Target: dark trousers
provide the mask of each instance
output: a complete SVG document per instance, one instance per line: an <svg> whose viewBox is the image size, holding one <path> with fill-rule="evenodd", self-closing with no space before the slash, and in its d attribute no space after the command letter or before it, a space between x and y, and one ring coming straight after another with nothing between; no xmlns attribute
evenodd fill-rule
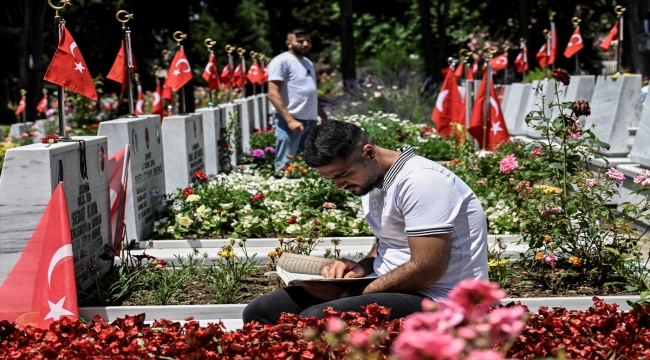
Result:
<svg viewBox="0 0 650 360"><path fill-rule="evenodd" d="M282 312L286 312L306 316L314 316L320 319L324 315L323 310L329 307L339 311L347 311L362 312L361 306L376 303L381 306L391 308L390 319L397 319L422 310L421 304L425 296L417 293L379 293L350 297L327 302L313 296L299 286L292 286L263 295L251 302L245 309L243 313L243 322L257 321L263 324L275 325Z"/></svg>

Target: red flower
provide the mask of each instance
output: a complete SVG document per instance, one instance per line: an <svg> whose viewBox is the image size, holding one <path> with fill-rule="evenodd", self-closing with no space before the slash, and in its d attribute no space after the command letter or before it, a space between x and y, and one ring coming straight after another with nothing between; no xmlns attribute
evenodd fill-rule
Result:
<svg viewBox="0 0 650 360"><path fill-rule="evenodd" d="M297 217L296 216L292 216L287 222L289 223L287 224L295 224L297 219Z"/></svg>
<svg viewBox="0 0 650 360"><path fill-rule="evenodd" d="M221 148L225 149L229 148L230 145L229 142L224 142L221 144Z"/></svg>
<svg viewBox="0 0 650 360"><path fill-rule="evenodd" d="M559 82L563 83L565 86L570 84L570 77L568 73L564 70L560 68L557 68L553 70L552 77Z"/></svg>
<svg viewBox="0 0 650 360"><path fill-rule="evenodd" d="M157 261L158 264L157 267L162 267L166 266L167 262L165 260L159 259Z"/></svg>
<svg viewBox="0 0 650 360"><path fill-rule="evenodd" d="M208 177L206 173L201 171L197 171L196 170L195 175L199 180L204 182L207 181Z"/></svg>
<svg viewBox="0 0 650 360"><path fill-rule="evenodd" d="M217 211L218 214L221 214L223 210L221 209L223 208L218 208Z"/></svg>
<svg viewBox="0 0 650 360"><path fill-rule="evenodd" d="M314 225L317 226L321 226L321 224L318 220L314 220Z"/></svg>
<svg viewBox="0 0 650 360"><path fill-rule="evenodd" d="M255 128L254 130L254 134L256 135L260 135L261 133L261 131L259 129Z"/></svg>
<svg viewBox="0 0 650 360"><path fill-rule="evenodd" d="M53 135L48 135L42 138L41 140L42 144L48 144L51 139L53 143L58 143L58 136L55 134L51 134Z"/></svg>
<svg viewBox="0 0 650 360"><path fill-rule="evenodd" d="M189 188L184 188L182 192L182 194L186 197L192 194L194 194L194 193L193 189L188 187Z"/></svg>
<svg viewBox="0 0 650 360"><path fill-rule="evenodd" d="M257 194L253 196L252 200L253 202L257 202L264 198L264 194L261 192L257 193Z"/></svg>

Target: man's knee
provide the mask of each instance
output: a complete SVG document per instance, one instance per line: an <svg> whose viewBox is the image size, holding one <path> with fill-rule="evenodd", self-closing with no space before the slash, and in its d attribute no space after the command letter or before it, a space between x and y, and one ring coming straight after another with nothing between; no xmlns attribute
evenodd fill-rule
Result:
<svg viewBox="0 0 650 360"><path fill-rule="evenodd" d="M247 323L251 321L257 321L262 323L266 323L268 318L269 314L275 312L271 309L275 306L273 306L272 302L266 300L265 296L269 294L265 294L255 299L245 307L242 316L244 323Z"/></svg>
<svg viewBox="0 0 650 360"><path fill-rule="evenodd" d="M315 305L317 306L313 306L306 309L299 314L302 316L314 316L319 319L323 318L324 314L323 310L328 306L326 305Z"/></svg>

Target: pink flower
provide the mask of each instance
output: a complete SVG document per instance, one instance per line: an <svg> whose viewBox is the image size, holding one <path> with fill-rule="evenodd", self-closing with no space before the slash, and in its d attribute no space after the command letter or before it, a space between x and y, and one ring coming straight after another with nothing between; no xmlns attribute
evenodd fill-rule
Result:
<svg viewBox="0 0 650 360"><path fill-rule="evenodd" d="M339 334L345 331L346 326L344 321L337 317L331 317L327 319L326 324L329 331L336 334Z"/></svg>
<svg viewBox="0 0 650 360"><path fill-rule="evenodd" d="M480 179L475 182L480 185L481 185L485 183L485 181L481 179Z"/></svg>
<svg viewBox="0 0 650 360"><path fill-rule="evenodd" d="M542 148L540 147L536 148L531 152L531 154L533 157L538 157L542 152Z"/></svg>
<svg viewBox="0 0 650 360"><path fill-rule="evenodd" d="M501 290L497 284L487 281L471 279L465 279L459 283L449 292L448 297L449 301L453 302L464 308L467 314L471 314L477 310L476 306L478 305L481 312L486 311L488 306L505 297L505 292Z"/></svg>
<svg viewBox="0 0 650 360"><path fill-rule="evenodd" d="M551 252L543 257L543 259L547 264L556 263L558 259L556 255L555 254Z"/></svg>
<svg viewBox="0 0 650 360"><path fill-rule="evenodd" d="M55 109L53 108L51 108L45 111L47 112L45 113L48 117L53 115L55 113Z"/></svg>
<svg viewBox="0 0 650 360"><path fill-rule="evenodd" d="M5 140L5 142L12 142L13 140L13 138L11 137L6 137Z"/></svg>
<svg viewBox="0 0 650 360"><path fill-rule="evenodd" d="M464 359L469 360L502 360L504 359L502 355L498 352L493 350L474 350Z"/></svg>
<svg viewBox="0 0 650 360"><path fill-rule="evenodd" d="M605 177L606 176L613 180L618 184L620 185L625 180L625 176L623 173L612 167L605 173Z"/></svg>
<svg viewBox="0 0 650 360"><path fill-rule="evenodd" d="M643 170L639 173L635 174L633 182L642 186L650 186L650 171L648 170Z"/></svg>
<svg viewBox="0 0 650 360"><path fill-rule="evenodd" d="M540 215L542 216L546 216L552 214L556 214L560 213L562 209L559 207L551 207L547 205L546 205L544 209L540 211Z"/></svg>
<svg viewBox="0 0 650 360"><path fill-rule="evenodd" d="M530 182L528 181L520 181L516 186L515 188L516 190L523 189L531 189Z"/></svg>
<svg viewBox="0 0 650 360"><path fill-rule="evenodd" d="M336 204L329 202L327 202L322 205L324 207L322 208L329 209L335 209L337 208Z"/></svg>
<svg viewBox="0 0 650 360"><path fill-rule="evenodd" d="M69 126L65 126L65 131L70 131L73 129Z"/></svg>
<svg viewBox="0 0 650 360"><path fill-rule="evenodd" d="M406 317L403 323L404 330L416 331L423 330L432 331L438 333L443 333L460 324L464 321L464 315L465 309L458 304L446 300L442 300L433 304L423 302L423 307L434 308L434 312L419 313L415 313Z"/></svg>
<svg viewBox="0 0 650 360"><path fill-rule="evenodd" d="M520 334L524 327L523 317L526 312L525 308L521 306L515 306L517 307L507 308L504 307L493 310L488 316L488 323L491 327L490 332L493 346L499 344L504 341L513 341Z"/></svg>
<svg viewBox="0 0 650 360"><path fill-rule="evenodd" d="M602 184L599 180L595 179L587 179L586 182L586 186L590 188L597 187L603 186L602 185Z"/></svg>
<svg viewBox="0 0 650 360"><path fill-rule="evenodd" d="M23 132L20 136L21 139L23 139L30 136L29 135L29 134L25 132Z"/></svg>
<svg viewBox="0 0 650 360"><path fill-rule="evenodd" d="M465 348L465 341L456 338L450 334L440 334L428 331L402 331L396 339L392 347L392 353L406 360L418 360L423 358L440 359L457 359L459 355Z"/></svg>
<svg viewBox="0 0 650 360"><path fill-rule="evenodd" d="M364 348L368 345L371 335L372 334L366 331L358 331L351 334L350 338L350 342L357 348Z"/></svg>
<svg viewBox="0 0 650 360"><path fill-rule="evenodd" d="M501 160L500 165L500 171L505 174L509 174L513 171L518 168L518 163L515 156L513 154L509 155L508 155Z"/></svg>

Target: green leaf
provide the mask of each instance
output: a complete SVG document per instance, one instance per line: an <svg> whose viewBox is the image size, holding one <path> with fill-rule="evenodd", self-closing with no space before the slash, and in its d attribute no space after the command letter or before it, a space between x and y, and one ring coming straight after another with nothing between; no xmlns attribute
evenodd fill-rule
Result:
<svg viewBox="0 0 650 360"><path fill-rule="evenodd" d="M572 109L573 107L573 102L563 102L561 106L562 108L567 109Z"/></svg>
<svg viewBox="0 0 650 360"><path fill-rule="evenodd" d="M626 283L620 282L606 282L608 283L604 283L603 286L604 287L612 286L617 285L622 285Z"/></svg>
<svg viewBox="0 0 650 360"><path fill-rule="evenodd" d="M607 251L608 251L616 255L620 256L620 252L617 250L613 248L609 247L608 247L603 248Z"/></svg>
<svg viewBox="0 0 650 360"><path fill-rule="evenodd" d="M610 145L606 143L596 139L587 139L587 142L591 145L596 147L600 147L608 150L609 148L610 150Z"/></svg>
<svg viewBox="0 0 650 360"><path fill-rule="evenodd" d="M637 286L632 286L628 285L626 286L625 287L626 290L631 292L639 290Z"/></svg>
<svg viewBox="0 0 650 360"><path fill-rule="evenodd" d="M565 166L561 163L552 163L547 166L551 169L563 169L564 167Z"/></svg>

